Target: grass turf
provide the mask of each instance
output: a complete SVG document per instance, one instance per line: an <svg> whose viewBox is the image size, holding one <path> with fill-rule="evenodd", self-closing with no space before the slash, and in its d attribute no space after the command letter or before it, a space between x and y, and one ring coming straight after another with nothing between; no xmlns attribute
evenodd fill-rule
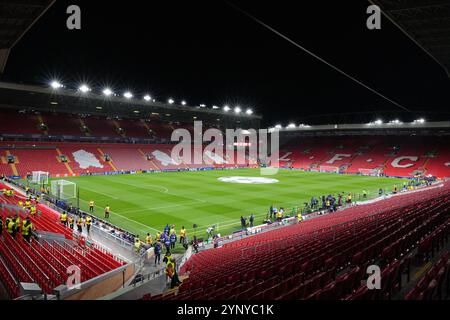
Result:
<svg viewBox="0 0 450 320"><path fill-rule="evenodd" d="M376 197L380 187L390 192L394 185L400 186L404 180L400 179L294 171L280 170L278 174L267 178L280 180L274 184L243 184L220 182L218 178L228 176L259 177L261 172L257 169L239 169L241 170L184 172L173 172L127 175L92 176L65 178L76 183L80 193L80 207L87 211L89 200L94 200L96 205L95 214L103 219L103 209L108 203L111 207L110 222L142 237L148 232L154 235L157 230L161 231L167 223L176 225L177 234L183 224L191 238L194 233L193 224L198 224L198 229L194 232L200 237L205 237L207 228L216 223L222 235L238 230L240 226L240 215L247 216L254 212L256 225L266 217L270 204L285 208L287 213L295 206L302 207L304 202L309 202L311 197L345 192L354 194L354 199L366 189L369 193L369 197Z"/></svg>

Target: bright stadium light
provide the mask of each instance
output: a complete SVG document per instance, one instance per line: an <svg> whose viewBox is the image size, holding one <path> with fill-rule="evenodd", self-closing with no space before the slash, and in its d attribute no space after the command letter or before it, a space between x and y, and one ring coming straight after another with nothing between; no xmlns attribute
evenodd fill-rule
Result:
<svg viewBox="0 0 450 320"><path fill-rule="evenodd" d="M413 121L415 122L413 123L417 123L421 124L425 123L425 119L421 118Z"/></svg>
<svg viewBox="0 0 450 320"><path fill-rule="evenodd" d="M247 115L252 115L253 114L253 110L251 109L247 109L246 112Z"/></svg>
<svg viewBox="0 0 450 320"><path fill-rule="evenodd" d="M377 120L376 121L367 123L367 125L371 126L374 125L379 125L383 124L383 121L379 119Z"/></svg>
<svg viewBox="0 0 450 320"><path fill-rule="evenodd" d="M133 96L134 95L130 92L126 92L122 95L127 99L131 99Z"/></svg>
<svg viewBox="0 0 450 320"><path fill-rule="evenodd" d="M282 129L282 126L279 124L278 123L275 127L275 129Z"/></svg>
<svg viewBox="0 0 450 320"><path fill-rule="evenodd" d="M230 107L226 105L227 106L224 106L223 110L226 112L230 111L232 109Z"/></svg>
<svg viewBox="0 0 450 320"><path fill-rule="evenodd" d="M204 104L200 104L199 107L204 108L206 108L206 105Z"/></svg>
<svg viewBox="0 0 450 320"><path fill-rule="evenodd" d="M112 90L108 89L110 88L106 88L103 90L103 94L106 96L109 96L113 94Z"/></svg>
<svg viewBox="0 0 450 320"><path fill-rule="evenodd" d="M241 113L242 109L238 106L236 108L235 106L234 112L237 114Z"/></svg>
<svg viewBox="0 0 450 320"><path fill-rule="evenodd" d="M186 106L187 102L186 104L186 101L183 100L181 103L181 105Z"/></svg>
<svg viewBox="0 0 450 320"><path fill-rule="evenodd" d="M150 101L152 99L150 95L145 95L144 98L145 101Z"/></svg>
<svg viewBox="0 0 450 320"><path fill-rule="evenodd" d="M56 81L52 81L50 85L53 89L58 89L63 87L63 85L57 81L55 80Z"/></svg>
<svg viewBox="0 0 450 320"><path fill-rule="evenodd" d="M212 109L219 109L219 107L215 105L214 106L213 104Z"/></svg>
<svg viewBox="0 0 450 320"><path fill-rule="evenodd" d="M169 104L173 104L174 102L175 101L171 98L169 98L168 101Z"/></svg>
<svg viewBox="0 0 450 320"><path fill-rule="evenodd" d="M294 123L290 123L287 127L288 129L292 129L297 127L296 126Z"/></svg>
<svg viewBox="0 0 450 320"><path fill-rule="evenodd" d="M83 92L81 93L86 93L92 90L86 85L84 84L79 87L79 91Z"/></svg>

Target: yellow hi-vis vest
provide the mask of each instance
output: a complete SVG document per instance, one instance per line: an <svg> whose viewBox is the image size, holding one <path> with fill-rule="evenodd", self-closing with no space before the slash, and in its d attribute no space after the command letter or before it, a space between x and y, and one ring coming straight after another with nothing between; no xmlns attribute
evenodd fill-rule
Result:
<svg viewBox="0 0 450 320"><path fill-rule="evenodd" d="M297 216L299 222L300 221L302 220L302 216L300 212Z"/></svg>
<svg viewBox="0 0 450 320"><path fill-rule="evenodd" d="M8 233L12 234L14 230L15 224L13 220L9 220L9 222L7 224Z"/></svg>
<svg viewBox="0 0 450 320"><path fill-rule="evenodd" d="M88 216L86 219L86 225L91 225L92 223L92 218Z"/></svg>
<svg viewBox="0 0 450 320"><path fill-rule="evenodd" d="M61 222L66 222L67 220L67 214L63 213L60 218Z"/></svg>
<svg viewBox="0 0 450 320"><path fill-rule="evenodd" d="M32 228L32 224L31 222L28 224L25 223L22 229L22 235L26 236L30 235Z"/></svg>
<svg viewBox="0 0 450 320"><path fill-rule="evenodd" d="M153 243L152 236L147 236L146 238L146 242L149 246L150 245Z"/></svg>
<svg viewBox="0 0 450 320"><path fill-rule="evenodd" d="M171 279L174 274L174 266L175 266L173 262L169 260L166 265L165 271L166 275L170 277Z"/></svg>
<svg viewBox="0 0 450 320"><path fill-rule="evenodd" d="M180 232L180 237L185 237L186 235L186 229L181 229Z"/></svg>

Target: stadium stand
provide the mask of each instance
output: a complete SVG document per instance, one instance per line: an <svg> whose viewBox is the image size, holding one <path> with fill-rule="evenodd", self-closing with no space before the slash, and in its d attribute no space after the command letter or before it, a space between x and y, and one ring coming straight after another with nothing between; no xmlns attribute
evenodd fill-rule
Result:
<svg viewBox="0 0 450 320"><path fill-rule="evenodd" d="M405 300L431 300L434 298L441 299L450 292L450 253L447 251L441 255L437 261L432 266L410 291L405 296ZM444 231L447 231L444 237L448 237L448 230L442 230L443 228L440 230L436 230L444 236ZM427 242L430 239L426 239Z"/></svg>
<svg viewBox="0 0 450 320"><path fill-rule="evenodd" d="M221 248L214 250L208 250L194 256L183 266L181 272L189 275L177 291L166 295L148 296L143 299L166 300L179 299L183 300L214 299L286 300L295 299L391 299L410 278L410 265L414 254L420 251L420 243L436 234L441 234L441 239L447 241L450 225L448 206L450 202L449 190L450 182L440 187L403 195L366 205L354 207L337 214L332 214L281 229L261 234L225 245ZM369 290L360 282L367 276L366 267L377 263L382 269L383 282L381 290Z"/></svg>
<svg viewBox="0 0 450 320"><path fill-rule="evenodd" d="M14 146L9 142L0 142L0 147L5 150L0 152L2 162L0 173L8 176L12 174L26 177L29 172L42 170L48 172L53 176L65 176L85 174L99 172L153 170L173 170L195 168L210 166L236 166L237 154L233 160L221 158L217 155L213 158L207 157L209 161L202 164L185 163L179 159L171 159L171 152L174 145L168 144L116 144L106 143L102 144L84 143L36 142L31 143L23 142L14 142ZM13 155L16 159L14 165L7 164L6 159L7 154ZM63 163L60 158L61 154L67 157L67 162ZM256 160L250 161L246 159L246 163L255 164ZM192 150L192 160L195 152L199 153L199 150ZM109 156L109 161L105 161L105 155ZM227 164L223 164L226 159Z"/></svg>
<svg viewBox="0 0 450 320"><path fill-rule="evenodd" d="M389 176L408 177L413 177L417 174L426 175L430 174L439 178L450 177L450 165L448 145L443 137L411 137L383 136L375 138L368 136L364 137L337 137L309 138L304 141L291 141L284 146L280 155L283 164L289 163L289 167L300 169L319 171L321 166L334 166L340 168L340 172L357 174L366 169L374 170L379 169L379 173Z"/></svg>
<svg viewBox="0 0 450 320"><path fill-rule="evenodd" d="M0 278L11 298L17 298L21 295L19 282L32 283L37 283L45 293L51 294L54 288L66 283L68 267L76 265L80 268L82 282L89 280L124 265L124 262L96 245L87 246L82 238L75 238L72 230L62 225L59 220L59 213L42 205L38 205L38 214L34 217L30 217L36 232L44 232L59 235L66 239L62 242L43 238L29 243L24 240L21 234L17 234L14 239L6 230L0 240ZM20 196L9 197L0 196L0 203L16 205L19 200L25 200ZM18 214L16 210L0 207L0 218L12 217ZM22 220L30 216L22 210L19 215ZM0 184L0 190L7 187Z"/></svg>
<svg viewBox="0 0 450 320"><path fill-rule="evenodd" d="M64 115L64 121L61 121L61 115L55 114L47 114L39 118L43 121L42 122L48 129L47 131L49 135L59 135L76 136L80 136L82 135L80 118L72 115Z"/></svg>
<svg viewBox="0 0 450 320"><path fill-rule="evenodd" d="M30 113L20 113L16 111L2 109L0 112L0 123L1 133L8 134L43 134L42 130L38 129L39 123L38 117L34 114Z"/></svg>
<svg viewBox="0 0 450 320"><path fill-rule="evenodd" d="M11 175L17 170L17 175L24 177L28 172L40 170L48 171L53 175L61 176L97 172L102 172L140 170L173 170L191 168L197 168L210 165L217 166L234 166L237 162L236 153L234 159L223 158L219 159L205 156L203 164L187 164L171 157L171 151L174 145L168 144L105 144L83 143L35 142L31 143L21 142L14 142L14 146L28 146L28 149L14 149L9 142L0 142L0 146L5 150L0 151L0 173ZM447 146L444 142L434 144L426 142L421 143L419 147L414 147L413 139L402 143L399 150L392 149L389 137L385 137L370 146L362 140L358 143L349 139L349 146L342 145L342 140L311 141L308 145L284 145L281 155L280 167L287 166L283 159L288 159L288 167L298 169L319 171L323 166L340 168L341 173L359 174L363 170L371 170L378 169L377 173L389 176L413 177L417 174L426 175L430 174L439 178L450 177L450 153ZM8 165L6 158L8 154L14 155L16 161L14 166ZM68 159L67 163L61 163L60 155L65 155ZM105 161L104 154L110 155L111 162ZM46 149L36 149L35 146L46 146ZM256 160L251 161L247 159L246 163L255 164ZM193 149L192 158L195 152L201 152Z"/></svg>

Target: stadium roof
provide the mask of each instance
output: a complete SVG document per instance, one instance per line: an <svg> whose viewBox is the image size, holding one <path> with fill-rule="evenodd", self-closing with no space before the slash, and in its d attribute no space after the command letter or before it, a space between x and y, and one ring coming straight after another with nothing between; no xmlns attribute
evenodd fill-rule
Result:
<svg viewBox="0 0 450 320"><path fill-rule="evenodd" d="M216 123L220 119L220 124L237 125L252 127L259 127L259 123L261 119L261 115L241 113L226 112L221 109L211 109L149 101L141 99L127 99L123 97L106 96L89 92L83 93L83 92L60 88L56 90L50 87L46 87L0 82L0 95L2 99L0 102L0 107L50 112L73 113L99 115L115 117L138 118L146 118L152 115L157 115L162 119L166 121L183 121L202 120Z"/></svg>
<svg viewBox="0 0 450 320"><path fill-rule="evenodd" d="M379 6L384 14L398 27L419 46L439 64L444 68L450 78L450 0L369 0L373 3Z"/></svg>
<svg viewBox="0 0 450 320"><path fill-rule="evenodd" d="M2 0L0 3L0 74L2 74L5 67L8 56L11 49L46 11L56 0Z"/></svg>
<svg viewBox="0 0 450 320"><path fill-rule="evenodd" d="M417 120L412 122L393 121L386 123L373 122L371 123L349 124L310 125L289 126L287 127L278 126L278 128L270 128L269 132L278 131L285 137L303 137L326 136L357 136L361 135L366 136L387 136L420 136L426 135L439 136L450 136L450 121L444 121L430 122Z"/></svg>

